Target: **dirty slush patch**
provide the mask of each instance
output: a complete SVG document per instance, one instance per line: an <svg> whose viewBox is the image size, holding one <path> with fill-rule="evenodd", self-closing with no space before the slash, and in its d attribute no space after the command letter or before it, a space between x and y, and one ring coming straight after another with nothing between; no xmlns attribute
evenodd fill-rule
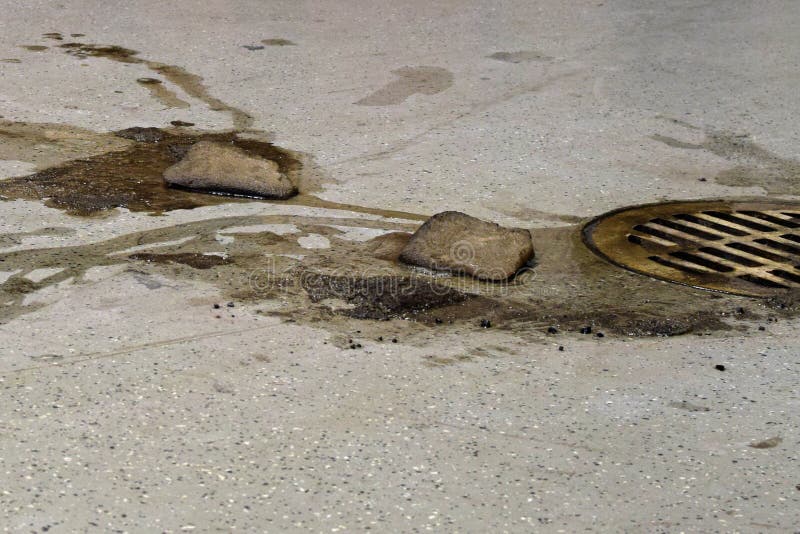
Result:
<svg viewBox="0 0 800 534"><path fill-rule="evenodd" d="M0 181L0 199L38 200L75 216L113 215L115 207L153 213L247 200L168 188L163 184L162 172L183 157L191 146L200 141L226 142L252 154L278 162L279 169L299 185L302 194L281 203L375 215L375 219L276 215L219 218L134 233L97 243L63 247L16 250L0 254L0 270L11 274L0 286L0 321L6 321L40 308L35 294L49 286L70 287L87 283L87 272L94 267L121 265L148 289L157 287L156 276L203 282L217 287L223 298L251 303L263 313L282 317L286 321L310 323L339 332L343 329L376 336L386 332L386 320L411 318L405 331L424 333L448 325L454 329L495 328L537 341L564 331L599 334L603 332L634 336L673 335L731 328L731 320L775 319L800 313L800 299L796 295L762 300L710 293L655 280L611 266L590 252L581 242L579 226L531 231L538 255L533 263L508 282L496 283L408 268L397 258L424 215L327 202L308 194L313 183L310 159L250 136L251 116L211 96L199 77L179 67L139 58L136 51L117 46L70 42L57 45L75 58L98 57L122 63L140 63L215 110L230 113L236 132L201 132L184 129L131 128L107 135L75 128L3 122L0 126L0 136L11 144L0 144L0 156L37 163L41 170L31 175ZM148 87L155 98L179 107L157 78L141 78L135 82ZM400 99L411 90L437 90L447 86L447 79L434 77L442 87L429 88L428 72L413 89L397 83ZM269 224L293 225L298 231L286 234L240 228ZM298 239L314 235L328 240L330 248L305 249ZM384 234L365 241L348 239L346 230L367 229ZM24 240L25 234L0 235L0 243L17 244ZM26 276L39 269L52 269L53 273L41 280ZM53 235L62 229L43 229L34 235ZM50 34L47 38L63 42L61 34ZM417 73L400 73L416 80Z"/></svg>

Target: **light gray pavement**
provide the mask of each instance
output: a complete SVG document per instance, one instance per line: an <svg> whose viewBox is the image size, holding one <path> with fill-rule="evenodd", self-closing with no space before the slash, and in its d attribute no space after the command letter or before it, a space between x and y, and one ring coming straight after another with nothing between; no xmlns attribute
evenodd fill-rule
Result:
<svg viewBox="0 0 800 534"><path fill-rule="evenodd" d="M798 373L800 366L797 319L704 336L645 338L525 335L497 328L487 331L460 325L427 330L401 320L387 322L384 342L359 334L361 322L334 317L326 324L293 323L259 312L282 309L280 299L215 311L210 304L224 301L218 287L198 280L141 272L119 265L93 268L84 278L50 285L13 304L27 311L0 325L0 529L11 532L295 531L628 532L790 532L800 524ZM320 198L346 204L427 214L454 208L493 221L532 228L566 224L565 217L589 217L617 207L666 199L766 195L757 173L744 173L738 187L714 181L732 167L756 169L800 159L797 122L800 3L791 1L544 1L492 2L88 2L2 2L0 45L0 63L1 120L74 126L99 132L185 120L207 130L232 129L231 117L167 84L190 108L168 108L134 80L153 74L145 65L67 56L45 32L82 33L79 41L137 49L139 57L181 67L200 76L211 95L250 114L278 145L310 155L323 181ZM144 230L219 217L249 215L344 219L358 231L358 219L391 228L392 220L341 210L261 203L227 204L159 216L123 211L105 218L77 219L35 201L0 202L1 252L92 243ZM31 172L31 161L10 157L0 163L3 177ZM708 140L738 137L759 150L720 148ZM242 47L278 37L296 44L251 51ZM768 193L788 197L799 192L791 183ZM361 350L341 349L343 336L363 343ZM749 446L779 436L771 449ZM33 52L20 45L49 46Z"/></svg>

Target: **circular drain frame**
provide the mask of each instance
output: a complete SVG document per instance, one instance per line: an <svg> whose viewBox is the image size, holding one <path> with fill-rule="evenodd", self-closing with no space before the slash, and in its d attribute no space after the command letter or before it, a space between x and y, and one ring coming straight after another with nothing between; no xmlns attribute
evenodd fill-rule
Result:
<svg viewBox="0 0 800 534"><path fill-rule="evenodd" d="M699 288L747 296L765 297L800 288L800 203L787 201L743 200L710 200L660 203L619 209L600 216L587 224L583 230L583 242L597 254L614 264L635 272L659 279Z"/></svg>

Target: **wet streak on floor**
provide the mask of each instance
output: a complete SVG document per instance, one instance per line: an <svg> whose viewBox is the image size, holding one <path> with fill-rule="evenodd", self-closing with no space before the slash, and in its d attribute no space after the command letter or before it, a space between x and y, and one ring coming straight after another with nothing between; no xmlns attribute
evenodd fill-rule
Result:
<svg viewBox="0 0 800 534"><path fill-rule="evenodd" d="M235 130L242 130L250 127L253 121L252 117L247 113L236 107L230 105L211 95L200 76L189 72L184 68L138 57L138 52L134 50L115 45L105 45L89 44L78 42L71 42L58 45L68 54L79 59L90 57L103 58L122 63L135 64L143 64L152 71L162 76L179 87L188 95L204 102L214 111L230 112Z"/></svg>

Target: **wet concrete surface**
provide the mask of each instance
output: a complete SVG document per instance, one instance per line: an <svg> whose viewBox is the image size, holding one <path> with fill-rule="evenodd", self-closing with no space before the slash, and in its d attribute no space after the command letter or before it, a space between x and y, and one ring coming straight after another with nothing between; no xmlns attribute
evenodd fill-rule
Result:
<svg viewBox="0 0 800 534"><path fill-rule="evenodd" d="M792 291L763 300L709 292L656 280L612 266L584 247L582 224L611 208L667 199L756 196L793 198L797 185L797 132L790 112L798 79L788 62L800 44L792 38L800 13L792 2L704 4L649 2L605 3L510 2L497 6L410 3L401 10L327 2L314 6L209 2L201 5L142 3L121 8L100 3L3 6L9 24L0 44L0 70L0 390L6 409L0 418L1 526L6 531L467 531L788 531L798 523L799 478L793 451L797 444L798 296ZM531 231L537 258L503 285L411 268L396 261L409 236L429 215L450 209ZM159 175L199 139L227 142L278 162L297 179L301 195L280 203L164 188Z"/></svg>

